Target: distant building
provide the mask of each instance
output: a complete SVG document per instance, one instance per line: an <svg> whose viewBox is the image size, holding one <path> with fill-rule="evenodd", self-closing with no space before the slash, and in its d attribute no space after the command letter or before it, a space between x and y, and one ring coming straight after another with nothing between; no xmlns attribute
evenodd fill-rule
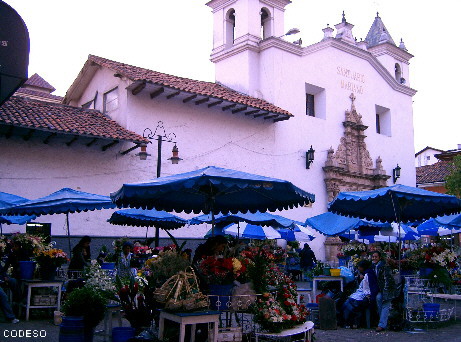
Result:
<svg viewBox="0 0 461 342"><path fill-rule="evenodd" d="M447 192L445 185L447 176L451 173L454 168L453 162L453 158L458 155L461 155L461 144L459 144L457 149L443 151L428 147L419 152L420 156L424 156L427 151L427 155L431 154L436 162L422 166L416 167L416 183L417 187L436 192L443 193ZM434 151L441 151L438 153L434 153Z"/></svg>
<svg viewBox="0 0 461 342"><path fill-rule="evenodd" d="M437 162L439 160L434 156L444 151L439 149L438 149L427 146L428 147L426 147L415 154L415 167L425 166L427 165L431 165Z"/></svg>

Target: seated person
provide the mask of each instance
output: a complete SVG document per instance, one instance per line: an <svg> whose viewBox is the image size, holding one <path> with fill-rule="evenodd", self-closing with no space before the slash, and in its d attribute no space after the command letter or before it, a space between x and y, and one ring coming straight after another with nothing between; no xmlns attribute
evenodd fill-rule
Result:
<svg viewBox="0 0 461 342"><path fill-rule="evenodd" d="M300 263L300 259L295 252L289 252L288 256L286 260L286 267L288 275L293 279L297 277L302 274Z"/></svg>
<svg viewBox="0 0 461 342"><path fill-rule="evenodd" d="M19 321L15 316L8 300L8 296L7 295L1 287L0 288L0 308L3 312L7 320L14 324L18 323Z"/></svg>
<svg viewBox="0 0 461 342"><path fill-rule="evenodd" d="M363 313L373 301L377 293L377 289L375 289L373 285L370 288L370 284L376 284L375 280L374 282L369 279L375 275L371 269L371 263L366 260L362 260L357 265L361 281L357 290L351 294L342 307L345 325L346 327L351 326L354 328L358 327L359 320Z"/></svg>

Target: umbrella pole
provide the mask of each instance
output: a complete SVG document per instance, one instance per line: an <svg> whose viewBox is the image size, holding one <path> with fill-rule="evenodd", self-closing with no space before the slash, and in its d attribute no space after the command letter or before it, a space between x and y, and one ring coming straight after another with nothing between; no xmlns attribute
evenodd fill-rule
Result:
<svg viewBox="0 0 461 342"><path fill-rule="evenodd" d="M239 241L240 233L240 229L239 222L237 224L239 225L237 227L238 229L237 242Z"/></svg>
<svg viewBox="0 0 461 342"><path fill-rule="evenodd" d="M155 227L155 247L159 247L159 229L160 229L159 227ZM147 236L147 232L146 230L146 234Z"/></svg>
<svg viewBox="0 0 461 342"><path fill-rule="evenodd" d="M389 193L391 200L395 216L396 221L398 224L399 231L398 238L398 261L399 269L398 267L399 272L399 276L401 272L401 234L400 236L401 228L400 220L398 217L394 201L394 199L391 193Z"/></svg>
<svg viewBox="0 0 461 342"><path fill-rule="evenodd" d="M146 230L146 237L145 238L147 244L148 235L148 231L149 227L147 225Z"/></svg>
<svg viewBox="0 0 461 342"><path fill-rule="evenodd" d="M69 219L69 214L67 211L66 216L66 222L67 232L68 242L69 254L71 257L72 259L72 253L70 237Z"/></svg>
<svg viewBox="0 0 461 342"><path fill-rule="evenodd" d="M0 222L0 235L3 235L2 225Z"/></svg>
<svg viewBox="0 0 461 342"><path fill-rule="evenodd" d="M215 227L215 216L212 208L211 212L212 224L212 237L216 236L215 235L214 229Z"/></svg>

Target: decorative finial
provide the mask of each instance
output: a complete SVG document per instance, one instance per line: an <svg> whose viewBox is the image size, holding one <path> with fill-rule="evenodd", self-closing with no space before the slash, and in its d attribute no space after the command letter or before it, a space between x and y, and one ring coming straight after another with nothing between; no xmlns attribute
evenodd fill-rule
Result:
<svg viewBox="0 0 461 342"><path fill-rule="evenodd" d="M356 97L354 93L350 93L352 94L348 97L351 99L352 103L351 104L351 110L355 110L355 105L354 101L356 100Z"/></svg>
<svg viewBox="0 0 461 342"><path fill-rule="evenodd" d="M399 48L405 51L407 51L407 49L404 42L403 41L402 37L399 45Z"/></svg>
<svg viewBox="0 0 461 342"><path fill-rule="evenodd" d="M345 23L346 23L345 13L343 9L342 16L342 22Z"/></svg>
<svg viewBox="0 0 461 342"><path fill-rule="evenodd" d="M379 12L377 12L376 15L377 18L379 18Z"/></svg>

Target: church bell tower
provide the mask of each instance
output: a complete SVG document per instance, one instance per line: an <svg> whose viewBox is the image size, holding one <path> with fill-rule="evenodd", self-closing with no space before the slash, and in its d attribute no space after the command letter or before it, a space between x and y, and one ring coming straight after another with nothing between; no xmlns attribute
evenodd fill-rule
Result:
<svg viewBox="0 0 461 342"><path fill-rule="evenodd" d="M211 7L214 18L213 50L211 54L211 61L216 65L216 81L235 90L251 96L259 97L260 52L260 42L271 37L282 37L284 33L284 15L285 7L292 2L288 0L213 0L208 2L207 6Z"/></svg>

